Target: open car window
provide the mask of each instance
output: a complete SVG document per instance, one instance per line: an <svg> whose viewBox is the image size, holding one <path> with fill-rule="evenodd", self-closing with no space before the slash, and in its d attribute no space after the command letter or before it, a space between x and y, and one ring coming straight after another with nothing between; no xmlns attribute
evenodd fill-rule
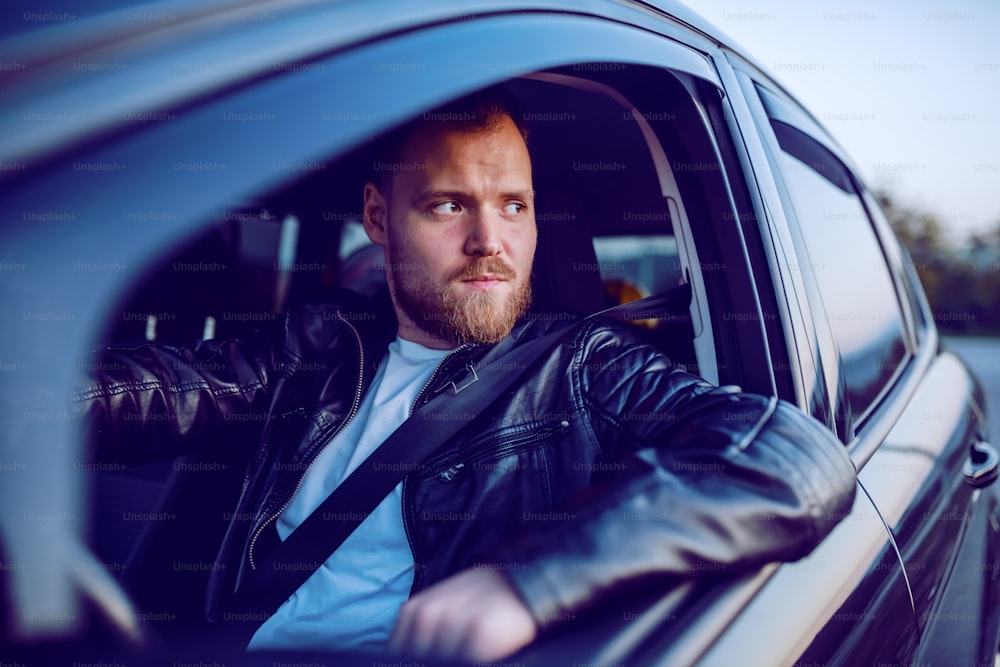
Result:
<svg viewBox="0 0 1000 667"><path fill-rule="evenodd" d="M717 291L724 274L720 260L701 260L694 244L700 221L719 214L706 205L713 187L704 183L706 173L717 180L720 170L698 101L677 76L662 70L620 65L608 71L596 66L528 74L503 82L521 106L533 160L539 245L534 271L535 302L529 316L563 315L573 318L690 283L697 285L693 307L631 323L637 334L655 345L676 363L696 374L704 366L713 382L719 380L712 319L724 326L733 319L711 305L707 284ZM342 288L373 296L386 289L384 254L366 237L361 220L362 188L372 176L374 140L333 158L299 166L283 185L240 200L214 213L203 230L153 259L106 320L98 346L136 345L148 341L184 347L215 338L240 338L279 324L290 304L330 300ZM102 559L120 569L142 603L161 609L166 602L178 617L198 612L181 592L197 590L209 573L188 568L172 569L164 559L187 534L184 561L211 564L211 544L225 528L226 507L220 504L206 521L204 507L184 501L190 497L216 497L239 480L216 459L193 457L169 464L95 471L97 515L93 540ZM663 95L634 102L627 96L653 83L664 89ZM188 527L198 521L203 540L190 540ZM131 519L138 516L151 518L142 525ZM637 110L655 104L656 113Z"/></svg>
<svg viewBox="0 0 1000 667"><path fill-rule="evenodd" d="M566 311L578 316L694 282L699 286L691 312L641 321L636 326L671 358L696 373L702 365L711 381L719 381L705 277L722 265L698 261L689 209L701 217L709 216L699 176L719 169L691 155L699 143L691 131L702 123L695 102L680 81L665 72L621 65L612 78L573 68L521 76L504 83L520 103L533 159L539 247L535 268L535 312ZM110 314L101 342L116 345L152 340L186 345L207 338L225 338L280 317L290 303L328 301L339 287L371 296L385 287L385 266L381 251L368 240L361 225L361 195L365 182L373 177L371 141L347 154L300 167L288 184L216 213L205 230L152 261ZM638 87L646 76L667 90L656 99L658 112L642 112L620 91ZM710 145L703 125L701 150Z"/></svg>
<svg viewBox="0 0 1000 667"><path fill-rule="evenodd" d="M413 92L404 105L363 81L356 96L332 96L324 85L388 60L392 53L352 53L324 67L304 68L185 107L183 113L124 129L104 143L75 149L90 168L68 174L56 169L10 195L16 204L38 216L53 214L51 233L67 232L68 246L43 256L53 266L72 265L82 280L57 293L47 283L45 308L54 312L61 304L89 305L74 318L75 343L51 358L53 369L69 355L84 372L92 348L143 344L195 345L204 340L250 336L262 328L280 327L282 315L292 304L327 300L337 288L372 294L383 288L384 261L359 230L362 187L371 174L372 144L383 133L444 101L500 82L519 100L531 137L540 239L534 316L556 311L574 317L688 283L694 295L689 310L633 323L636 331L685 368L715 381L744 382L734 330L758 325L759 316L736 309L728 292L747 270L731 260L741 249L730 237L728 249L715 237L733 218L723 169L705 112L721 104L714 72L698 53L657 39L643 56L644 38L609 27L584 50L589 28L581 27L579 39L544 45L545 55L528 67L507 52L490 67L470 67L447 86L417 87L423 70L385 69L392 84ZM222 491L239 486L241 472L213 459L198 456L157 466L86 467L96 510L89 538L107 571L123 580L153 627L168 630L173 620L196 614L219 535L229 518ZM615 60L611 36L627 41L636 61L670 63L670 68ZM66 191L65 212L37 209L51 191ZM654 613L645 630L655 632L673 616ZM114 179L102 179L102 165L128 164ZM477 34L473 23L442 28L445 32ZM69 386L68 374L57 368L50 377L56 385ZM426 69L459 67L444 55ZM696 611L687 588L674 597ZM597 648L581 642L576 649L582 658ZM22 243L45 247L45 239L31 237ZM548 34L542 22L533 28L539 38ZM637 608L662 601L636 598ZM521 18L496 19L519 28ZM84 284L94 299L78 299ZM429 39L419 35L411 38L418 48ZM701 590L701 605L714 598ZM59 438L70 440L71 423Z"/></svg>

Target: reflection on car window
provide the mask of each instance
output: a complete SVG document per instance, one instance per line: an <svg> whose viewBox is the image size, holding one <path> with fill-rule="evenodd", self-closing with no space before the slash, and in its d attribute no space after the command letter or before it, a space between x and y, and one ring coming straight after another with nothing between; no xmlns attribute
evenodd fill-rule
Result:
<svg viewBox="0 0 1000 667"><path fill-rule="evenodd" d="M855 420L862 419L879 393L886 385L904 358L903 321L888 267L861 201L855 191L847 168L824 147L796 128L774 120L772 124L783 152L779 157L782 174L789 191L809 258L808 266L801 266L815 275L827 319L839 351L840 369L846 389L847 406Z"/></svg>

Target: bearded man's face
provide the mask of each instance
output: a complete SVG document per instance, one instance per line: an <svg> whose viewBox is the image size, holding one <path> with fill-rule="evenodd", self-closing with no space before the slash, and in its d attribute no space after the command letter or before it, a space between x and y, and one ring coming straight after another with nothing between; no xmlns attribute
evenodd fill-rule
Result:
<svg viewBox="0 0 1000 667"><path fill-rule="evenodd" d="M439 128L410 137L402 148L400 168L393 174L391 192L384 194L371 182L365 189L365 225L371 239L385 249L389 287L400 323L400 336L432 347L447 348L469 341L493 343L505 337L530 303L530 275L537 237L534 215L530 157L522 136L509 116L501 118L494 128Z"/></svg>

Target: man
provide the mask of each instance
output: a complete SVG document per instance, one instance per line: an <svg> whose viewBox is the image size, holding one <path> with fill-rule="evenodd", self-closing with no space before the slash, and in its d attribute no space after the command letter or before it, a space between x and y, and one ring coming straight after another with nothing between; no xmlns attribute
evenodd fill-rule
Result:
<svg viewBox="0 0 1000 667"><path fill-rule="evenodd" d="M483 661L501 658L603 598L649 578L796 559L809 552L851 508L855 472L844 450L828 431L793 407L765 397L731 393L674 368L666 357L612 321L590 319L574 327L502 400L495 401L395 489L307 581L255 632L249 648L340 648L358 646ZM522 132L502 95L491 90L426 115L397 133L379 178L364 187L364 226L371 240L383 248L391 307L382 314L374 304L345 295L339 303L292 308L281 341L211 341L192 351L151 346L108 352L115 362L79 400L94 421L103 456L166 455L209 446L226 447L249 460L245 484L213 573L206 609L208 617L225 621L228 600L268 551L290 534L348 474L396 428L439 392L462 386L490 347L509 338L518 345L563 325L526 315L536 238L530 158ZM268 415L260 433L233 429L248 412Z"/></svg>

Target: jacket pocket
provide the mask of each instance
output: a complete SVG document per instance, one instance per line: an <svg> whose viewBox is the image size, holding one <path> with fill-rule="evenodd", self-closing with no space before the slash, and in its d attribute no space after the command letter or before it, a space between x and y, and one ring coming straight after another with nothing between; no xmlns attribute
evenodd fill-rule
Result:
<svg viewBox="0 0 1000 667"><path fill-rule="evenodd" d="M542 446L552 439L568 432L570 428L569 420L558 421L533 422L517 427L508 427L499 432L487 434L464 446L458 451L453 450L432 459L424 465L428 475L443 483L450 483L473 470L488 468L500 473L503 469L498 465L491 465L528 449Z"/></svg>

